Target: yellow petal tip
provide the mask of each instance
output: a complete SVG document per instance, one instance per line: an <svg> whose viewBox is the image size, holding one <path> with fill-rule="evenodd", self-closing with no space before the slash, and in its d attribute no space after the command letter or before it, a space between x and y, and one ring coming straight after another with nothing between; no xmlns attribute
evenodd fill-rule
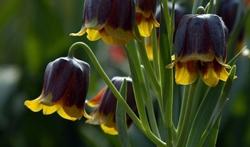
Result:
<svg viewBox="0 0 250 147"><path fill-rule="evenodd" d="M24 103L24 105L32 111L34 112L38 112L38 111L42 110L42 105L40 103L40 98L36 98L38 99L30 100L26 100Z"/></svg>
<svg viewBox="0 0 250 147"><path fill-rule="evenodd" d="M79 32L75 33L71 33L68 35L73 36L83 36L85 34L86 30L85 28L81 28L81 30Z"/></svg>
<svg viewBox="0 0 250 147"><path fill-rule="evenodd" d="M176 69L175 78L176 83L182 85L188 85L194 83L197 78L197 73L196 69L197 70L195 66L195 63L176 63L175 65Z"/></svg>
<svg viewBox="0 0 250 147"><path fill-rule="evenodd" d="M118 135L118 131L117 130L114 126L110 127L105 125L106 124L102 124L100 125L102 129L106 134L113 135Z"/></svg>

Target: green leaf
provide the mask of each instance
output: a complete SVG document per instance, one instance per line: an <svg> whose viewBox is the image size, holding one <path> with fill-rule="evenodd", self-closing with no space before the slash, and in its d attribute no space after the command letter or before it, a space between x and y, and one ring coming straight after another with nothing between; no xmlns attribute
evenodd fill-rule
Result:
<svg viewBox="0 0 250 147"><path fill-rule="evenodd" d="M192 124L191 130L190 130L186 147L195 147L203 144L209 134L216 123L218 119L227 100L227 96L231 87L232 83L233 80L235 76L236 68L237 67L233 66L230 72L230 75L228 80L224 83L221 82L217 87L211 88L207 95L204 96L203 100L200 105L198 111Z"/></svg>
<svg viewBox="0 0 250 147"><path fill-rule="evenodd" d="M206 147L216 147L216 144L219 130L221 119L221 115L217 120L211 131L208 136L204 145Z"/></svg>

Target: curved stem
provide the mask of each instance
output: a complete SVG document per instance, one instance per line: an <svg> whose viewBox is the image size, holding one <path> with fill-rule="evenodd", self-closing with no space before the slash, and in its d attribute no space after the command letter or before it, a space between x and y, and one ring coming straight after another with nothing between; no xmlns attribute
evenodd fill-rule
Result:
<svg viewBox="0 0 250 147"><path fill-rule="evenodd" d="M116 88L115 87L111 81L102 68L94 54L90 48L85 43L81 42L77 42L72 45L71 46L69 50L68 55L69 57L73 57L74 49L79 48L85 49L84 50L90 59L92 63L95 67L98 72L102 78L111 90L116 97L119 102L122 103L122 104L126 110L126 111L131 118L138 127L142 128L141 126L141 122L133 111L129 106L127 103Z"/></svg>
<svg viewBox="0 0 250 147"><path fill-rule="evenodd" d="M88 56L99 74L111 90L117 99L118 102L122 104L130 118L131 118L137 127L142 130L149 139L151 139L151 141L160 146L164 146L167 144L161 140L150 131L145 129L142 125L142 123L133 111L126 102L119 92L115 87L109 78L106 74L92 51L88 46L88 45L82 42L77 42L73 44L72 44L69 50L68 55L69 57L73 57L74 50L78 48L82 48Z"/></svg>

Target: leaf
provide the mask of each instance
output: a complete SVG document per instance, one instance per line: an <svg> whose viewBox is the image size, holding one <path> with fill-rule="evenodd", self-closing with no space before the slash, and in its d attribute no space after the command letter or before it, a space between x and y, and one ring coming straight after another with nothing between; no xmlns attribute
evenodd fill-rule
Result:
<svg viewBox="0 0 250 147"><path fill-rule="evenodd" d="M219 130L221 119L221 115L216 122L208 136L204 145L206 147L216 147L216 144Z"/></svg>
<svg viewBox="0 0 250 147"><path fill-rule="evenodd" d="M214 128L214 126L220 115L227 99L227 95L231 87L233 79L234 79L236 68L237 67L233 66L230 72L230 74L229 78L226 83L221 83L216 87L211 89L208 93L203 99L203 100L200 105L189 133L187 144L186 146L189 147L195 147L200 145L198 144L203 144L203 142L210 133L212 128Z"/></svg>

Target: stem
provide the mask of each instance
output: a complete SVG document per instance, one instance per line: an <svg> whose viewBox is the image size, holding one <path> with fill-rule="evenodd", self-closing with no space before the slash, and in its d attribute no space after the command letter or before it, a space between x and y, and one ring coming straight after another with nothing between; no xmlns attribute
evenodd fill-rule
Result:
<svg viewBox="0 0 250 147"><path fill-rule="evenodd" d="M158 43L159 43L158 41L156 29L153 29L152 33L152 37L150 37L151 41L152 41L153 57L154 69L156 69L156 77L159 82L160 80L160 69L159 64L160 66L159 59L159 50Z"/></svg>
<svg viewBox="0 0 250 147"><path fill-rule="evenodd" d="M232 59L228 62L229 65L233 65L235 63L238 58L246 48L247 47L243 47Z"/></svg>
<svg viewBox="0 0 250 147"><path fill-rule="evenodd" d="M160 72L161 68L159 51L159 41L158 39L160 38L157 38L157 34L156 29L153 29L152 39L153 55L154 69L156 69L157 80L158 80L160 84L161 82L161 70ZM160 116L162 120L164 123L165 125L165 120L163 106L163 99L161 91L161 85L162 87L161 83L160 86L159 93L156 97L159 107L160 112ZM165 128L161 128L160 127L158 128L163 129Z"/></svg>
<svg viewBox="0 0 250 147"><path fill-rule="evenodd" d="M154 109L153 104L153 100L149 97L149 93L147 92L145 92L143 97L145 98L146 106L148 114L150 124L154 133L156 133L156 135L160 137L160 132L159 134L158 126L156 120ZM143 91L147 90L145 91L150 91L149 87L146 85L148 85L144 77L144 82L146 87L147 86L145 90L143 90ZM145 74L146 74L144 69L142 68L141 68L145 76Z"/></svg>
<svg viewBox="0 0 250 147"><path fill-rule="evenodd" d="M141 93L140 85L143 85L143 83L141 83L142 79L142 77L140 73L140 64L138 59L138 55L136 51L132 45L135 45L133 44L129 44L127 45L129 46L125 47L128 58L131 74L133 80L134 86L133 85L134 91L136 104L139 114L140 119L142 120L142 125L146 128L144 129L150 130L150 128L148 122L147 116L145 110L145 103Z"/></svg>
<svg viewBox="0 0 250 147"><path fill-rule="evenodd" d="M143 73L143 68L142 68L140 63L138 54L134 48L132 48L128 47L126 51L130 60L129 59L131 71L137 71L136 73L132 72L132 76L134 79L136 92L138 95L137 100L138 98L138 105L141 103L145 104L150 120L149 118L150 125L154 133L157 134L158 137L160 137L154 111L152 101L150 100L149 93L150 89L145 86L149 84L146 83L145 77ZM143 108L139 108L142 109L142 119L143 117L142 123L144 123L145 127L150 130L150 129L148 126L148 120L144 109L144 105ZM142 98L144 98L144 102L143 100ZM139 48L138 50L140 50Z"/></svg>
<svg viewBox="0 0 250 147"><path fill-rule="evenodd" d="M187 87L187 89L185 88L182 105L181 108L181 112L178 126L177 131L178 138L177 139L177 146L179 146L181 147L185 145L185 141L186 141L188 135L187 131L189 130L191 122L189 121L190 117L188 116L192 115L190 113L192 108L192 104L194 99L192 96L196 88L196 84L198 83L195 83L190 86Z"/></svg>
<svg viewBox="0 0 250 147"><path fill-rule="evenodd" d="M198 7L202 4L203 0L194 0L194 2L192 10L192 14L195 14Z"/></svg>
<svg viewBox="0 0 250 147"><path fill-rule="evenodd" d="M174 85L173 80L173 70L169 71L169 83L167 88L165 89L169 90L166 97L167 97L166 103L165 107L166 105L166 112L165 110L166 115L166 119L167 127L169 130L168 134L168 138L171 142L170 146L171 145L172 146L174 136L173 135L175 134L175 130L173 122L173 83Z"/></svg>
<svg viewBox="0 0 250 147"><path fill-rule="evenodd" d="M149 130L145 129L142 123L133 111L126 102L119 92L115 87L108 77L99 63L97 59L92 51L88 46L88 45L82 42L77 42L73 44L72 44L69 50L68 55L69 57L73 57L74 50L77 48L82 48L88 56L99 74L111 90L117 99L117 100L124 108L137 127L144 132L145 135L153 142L159 146L164 146L167 144L161 140L156 136Z"/></svg>
<svg viewBox="0 0 250 147"><path fill-rule="evenodd" d="M209 4L208 8L207 13L211 13L209 14L214 13L215 9L215 6L217 2L215 1L217 0L210 0L209 3Z"/></svg>
<svg viewBox="0 0 250 147"><path fill-rule="evenodd" d="M171 23L172 20L170 15L169 14L168 4L168 0L161 0L161 1L163 8L163 14L165 18L164 20L165 20L166 29L168 32L172 32L171 31L172 25L171 27L172 21ZM172 38L171 33L168 34L168 39Z"/></svg>
<svg viewBox="0 0 250 147"><path fill-rule="evenodd" d="M90 59L92 63L95 67L98 72L102 78L111 90L119 102L120 103L123 105L126 110L126 111L131 118L138 127L143 129L141 122L133 111L129 106L127 103L116 88L115 87L111 81L102 68L97 59L92 51L88 46L88 45L82 42L77 42L72 45L71 46L69 50L68 55L69 57L73 57L74 49L79 48L85 49L84 50Z"/></svg>
<svg viewBox="0 0 250 147"><path fill-rule="evenodd" d="M156 92L157 96L161 95L160 94L160 87L159 83L158 83L152 67L153 66L151 66L146 53L146 50L142 41L138 40L136 42L138 46L138 50L140 54L141 59L146 71L148 72L146 73L150 76L148 76L152 84L152 86Z"/></svg>
<svg viewBox="0 0 250 147"><path fill-rule="evenodd" d="M169 13L168 5L168 1L166 0L161 0L161 3L163 7L163 11L162 20L165 20L161 23L160 38L160 45L161 69L161 76L160 74L161 80L161 95L164 102L163 105L165 116L167 131L167 139L170 143L169 144L170 147L173 146L175 131L175 127L173 123L173 83L174 85L173 78L173 69L166 69L165 66L171 63L171 58L173 46L173 31L174 33L173 27L173 23L171 17Z"/></svg>

